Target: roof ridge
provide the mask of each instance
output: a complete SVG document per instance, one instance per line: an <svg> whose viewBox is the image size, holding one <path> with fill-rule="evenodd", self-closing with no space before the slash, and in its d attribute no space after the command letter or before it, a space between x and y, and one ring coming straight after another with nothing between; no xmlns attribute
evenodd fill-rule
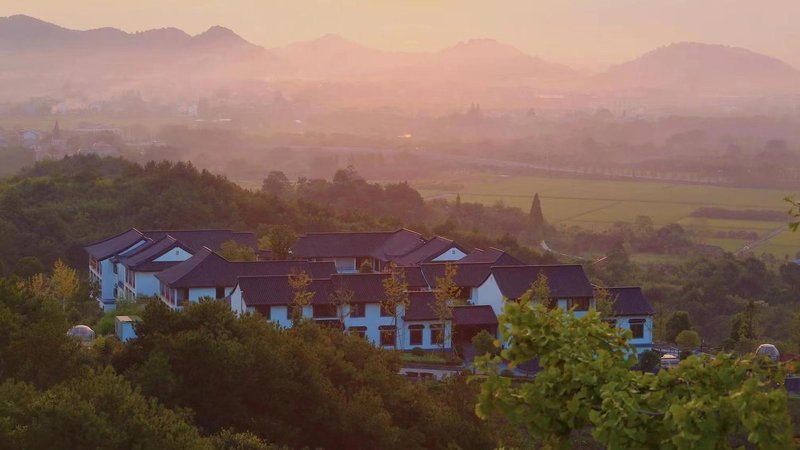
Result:
<svg viewBox="0 0 800 450"><path fill-rule="evenodd" d="M394 234L401 230L389 231L383 231L380 230L376 231L338 231L316 232L307 232L299 237L305 236L312 235L324 235L347 234Z"/></svg>
<svg viewBox="0 0 800 450"><path fill-rule="evenodd" d="M580 264L545 264L541 265L535 264L526 264L524 265L495 265L491 267L496 268L520 268L541 267L584 267ZM468 262L464 264L476 264L474 263ZM482 264L487 264L486 262Z"/></svg>
<svg viewBox="0 0 800 450"><path fill-rule="evenodd" d="M216 231L229 231L233 233L253 233L251 232L236 232L229 228L204 228L202 229L156 229L140 231L142 233L163 233L168 234L172 232L193 232Z"/></svg>
<svg viewBox="0 0 800 450"><path fill-rule="evenodd" d="M143 233L137 229L132 227L122 232L118 233L114 235L98 241L96 241L85 246L83 247L89 247L109 241L113 239L121 236L131 231L135 231L139 233L141 237L145 237Z"/></svg>

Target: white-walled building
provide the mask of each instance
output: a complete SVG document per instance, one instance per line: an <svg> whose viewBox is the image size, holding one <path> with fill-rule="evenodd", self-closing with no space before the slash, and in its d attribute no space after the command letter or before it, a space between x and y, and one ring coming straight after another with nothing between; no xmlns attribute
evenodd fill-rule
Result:
<svg viewBox="0 0 800 450"><path fill-rule="evenodd" d="M399 307L396 315L382 308L380 303L385 297L383 282L391 275L384 273L366 274L333 274L328 279L314 279L307 289L314 294L310 305L303 308L302 317L324 323L364 337L377 346L405 350L416 348L431 350L452 348L451 337L459 335L453 332L453 327L483 325L496 332L497 320L491 308L479 306L460 306L455 308L452 320L445 321L444 327L430 307L435 298L433 292L421 291L409 292L409 308ZM237 313L258 313L270 321L285 327L292 327L294 293L289 284L289 276L241 276L229 297L230 307ZM349 292L350 299L347 305L337 304L334 299L339 291Z"/></svg>
<svg viewBox="0 0 800 450"><path fill-rule="evenodd" d="M304 272L312 279L309 289L314 295L311 304L303 308L302 316L364 337L377 346L407 350L418 348L429 350L451 348L469 344L472 337L483 330L498 337L498 320L506 301L515 301L527 291L540 275L545 275L554 304L579 316L595 307L594 290L581 265L527 265L499 249L466 251L453 241L439 237L425 239L417 233L403 229L391 232L346 233L310 233L300 238L293 248L294 260L239 262L226 260L216 252L225 242L232 241L258 249L254 234L220 230L139 231L132 229L85 247L90 256L90 275L100 286L98 300L105 309L112 309L117 299L156 295L173 310L204 298L224 299L237 314L256 313L284 327L292 326L293 292L289 284L289 273ZM652 348L653 310L638 287L611 288L615 326L631 330L632 343L639 351ZM451 318L442 325L432 310L438 279L443 278L447 264L456 267L455 281L463 305L455 307ZM383 285L390 263L404 274L411 303L393 314L381 309L381 302L385 297ZM353 293L348 306L337 306L334 299L341 292ZM366 260L376 273L356 273Z"/></svg>
<svg viewBox="0 0 800 450"><path fill-rule="evenodd" d="M361 232L310 233L299 237L292 249L292 257L314 261L334 261L339 273L356 273L366 260L374 271L384 271L390 262L401 266L418 264L431 261L456 261L467 255L467 251L452 240L436 236L427 240L419 233L405 229L395 231Z"/></svg>
<svg viewBox="0 0 800 450"><path fill-rule="evenodd" d="M142 231L132 228L119 234L83 247L89 255L89 265L90 279L99 285L97 301L105 311L113 310L118 299L133 299L140 296L151 296L158 295L160 291L160 284L155 277L156 274L188 259L199 250L205 247L217 250L226 242L232 241L258 250L255 234L248 232L235 232L231 230L158 230Z"/></svg>
<svg viewBox="0 0 800 450"><path fill-rule="evenodd" d="M190 258L154 275L159 282L158 294L162 301L172 308L177 309L188 303L197 302L203 298L221 299L230 295L239 277L288 275L294 271L303 271L313 278L327 278L336 271L334 262L311 262L298 260L282 261L229 261L210 249L204 247Z"/></svg>

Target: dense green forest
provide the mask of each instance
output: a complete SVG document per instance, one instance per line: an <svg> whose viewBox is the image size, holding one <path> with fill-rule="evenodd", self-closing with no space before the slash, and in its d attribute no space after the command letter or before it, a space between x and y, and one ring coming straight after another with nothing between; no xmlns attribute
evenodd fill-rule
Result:
<svg viewBox="0 0 800 450"><path fill-rule="evenodd" d="M96 323L99 313L90 298L92 286L83 280L64 298L34 278L60 258L83 271L85 264L84 243L133 226L144 228L226 227L255 230L263 236L278 225L302 231L388 229L404 226L451 237L468 246L499 246L533 263L558 261L521 244L540 234L570 240L546 224L546 205L537 205L529 215L513 208L440 201L426 203L406 184L380 185L368 183L353 170L338 171L331 180L301 180L291 183L278 173L268 173L262 191L248 191L221 177L183 163L149 163L144 166L117 159L83 156L39 163L0 183L0 256L4 277L0 285L0 448L216 448L220 449L315 448L492 448L500 445L517 446L528 438L505 411L483 411L483 421L474 414L479 387L460 375L442 383L412 383L396 373L400 363L397 354L378 349L359 339L309 323L283 330L254 317L237 318L224 303L204 302L175 313L156 301L146 304L138 339L128 344L101 337L90 349L65 336L67 328L79 322ZM695 330L708 348L727 347L747 354L761 341L775 342L783 352L797 352L800 345L800 266L752 257L694 255L677 264L637 265L627 257L628 248L654 240L679 252L682 232L674 227L654 229L643 219L633 226L619 225L603 235L609 248L604 264L585 266L593 281L602 285L642 284L657 310L655 337L672 342L682 330ZM580 444L586 433L577 429L572 443ZM601 430L610 425L602 420L594 425ZM550 406L564 411L559 399Z"/></svg>
<svg viewBox="0 0 800 450"><path fill-rule="evenodd" d="M497 246L532 264L559 262L554 256L540 253L532 247L537 237L545 236L548 242L561 248L593 248L608 255L602 263L584 265L595 282L602 285L642 285L657 311L656 339L665 339L664 324L675 311L688 311L691 324L708 347L747 345L767 339L794 353L800 350L796 312L800 307L800 265L750 256L710 255L693 251L688 233L677 223L656 228L645 215L632 224L620 223L601 233L577 229L557 229L547 224L547 204L537 206L542 217L500 204L492 206L438 199L426 203L416 191L405 183L381 185L368 182L351 168L337 171L331 180L311 179L288 180L280 171L266 172L262 190L247 190L221 176L193 167L190 163L150 162L143 166L120 159L78 156L40 163L0 182L0 269L6 275L30 276L43 271L59 258L82 270L87 262L81 245L134 226L144 229L205 228L219 227L253 230L264 236L276 225L288 226L297 232L410 228L428 235L436 233L455 239L464 246ZM679 262L642 265L631 262L627 254L634 249L684 256ZM754 324L741 344L735 322L745 312ZM561 256L561 262L576 262Z"/></svg>
<svg viewBox="0 0 800 450"><path fill-rule="evenodd" d="M280 329L252 315L239 320L223 302L201 302L177 314L156 300L146 306L138 338L131 344L122 344L114 338L99 338L90 349L65 334L71 322L60 303L27 288L17 280L0 279L0 448L151 448L170 449L203 448L264 449L267 442L298 448L447 448L451 442L462 448L493 448L507 428L478 419L473 412L478 386L466 384L465 377L455 377L442 384L411 383L397 372L401 361L396 354L378 349L362 339L308 323L289 329Z"/></svg>

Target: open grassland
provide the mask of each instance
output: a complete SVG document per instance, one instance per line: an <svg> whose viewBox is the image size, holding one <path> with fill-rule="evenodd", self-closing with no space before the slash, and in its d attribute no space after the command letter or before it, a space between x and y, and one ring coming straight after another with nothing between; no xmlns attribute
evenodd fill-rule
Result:
<svg viewBox="0 0 800 450"><path fill-rule="evenodd" d="M723 233L743 231L754 232L761 236L786 225L781 222L770 221L715 219L690 217L691 212L702 207L714 207L735 210L788 210L788 205L782 200L786 195L798 193L775 190L739 188L643 181L621 181L520 176L499 176L471 174L447 178L433 182L420 181L415 184L425 198L447 198L453 200L458 193L463 201L478 202L491 205L501 201L509 206L515 206L528 211L534 193L539 193L546 220L555 225L575 225L594 230L601 230L610 227L616 222L634 222L637 216L649 216L657 226L672 223L678 223L705 236L703 242L734 251L747 244L748 240L733 236L711 236ZM793 258L800 249L800 234L785 231L755 249L755 254L770 253L781 259L788 255Z"/></svg>

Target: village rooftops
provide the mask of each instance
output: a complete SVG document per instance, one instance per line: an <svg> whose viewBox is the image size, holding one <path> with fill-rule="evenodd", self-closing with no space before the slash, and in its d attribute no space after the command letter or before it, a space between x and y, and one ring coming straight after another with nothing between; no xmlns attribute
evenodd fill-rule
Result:
<svg viewBox="0 0 800 450"><path fill-rule="evenodd" d="M441 255L450 249L455 247L466 255L466 250L453 241L439 236L434 237L422 243L416 248L405 254L399 256L393 257L393 261L399 265L405 265L418 264L422 262L428 262Z"/></svg>
<svg viewBox="0 0 800 450"><path fill-rule="evenodd" d="M404 319L406 321L424 321L437 320L438 318L432 307L435 301L435 296L433 292L428 292L421 291L417 292L409 292L409 305L405 312Z"/></svg>
<svg viewBox="0 0 800 450"><path fill-rule="evenodd" d="M654 310L647 299L644 295L641 287L613 287L607 289L609 296L613 303L613 311L615 316L636 316L638 315L645 316L654 314Z"/></svg>
<svg viewBox="0 0 800 450"><path fill-rule="evenodd" d="M233 241L257 250L258 246L255 234L251 232L237 232L225 229L210 230L156 230L140 231L134 227L126 231L106 239L88 245L83 248L93 257L98 260L103 260L107 258L121 254L137 243L143 240L154 242L158 242L168 236L172 237L191 253L194 253L205 247L218 251L224 242Z"/></svg>
<svg viewBox="0 0 800 450"><path fill-rule="evenodd" d="M521 265L526 265L525 263L514 257L502 250L492 247L485 250L476 248L459 261L465 263L489 263L500 266Z"/></svg>
<svg viewBox="0 0 800 450"><path fill-rule="evenodd" d="M299 260L283 261L229 261L208 248L203 248L189 259L173 266L156 275L159 280L171 288L195 288L206 287L235 286L238 277L247 276L263 276L286 275L295 271L303 271L313 278L329 278L335 271L335 265L331 262L312 262Z"/></svg>
<svg viewBox="0 0 800 450"><path fill-rule="evenodd" d="M503 296L512 300L517 299L529 290L541 273L546 277L551 296L551 298L588 298L593 296L593 289L581 265L529 265L527 266L498 266L492 267L491 271Z"/></svg>
<svg viewBox="0 0 800 450"><path fill-rule="evenodd" d="M396 269L402 271L406 283L410 291L428 290L430 286L427 281L420 266L403 266Z"/></svg>
<svg viewBox="0 0 800 450"><path fill-rule="evenodd" d="M237 286L241 291L242 298L249 307L261 306L279 306L293 304L294 291L290 285L288 275L279 275L277 276L242 276L238 278ZM331 303L332 283L330 279L311 280L307 290L314 293L311 304L327 304Z"/></svg>
<svg viewBox="0 0 800 450"><path fill-rule="evenodd" d="M409 230L402 229L397 231L308 233L300 237L292 248L292 252L295 257L306 258L328 258L362 256L368 256L387 261L387 254L402 254L416 247L423 241L420 234Z"/></svg>
<svg viewBox="0 0 800 450"><path fill-rule="evenodd" d="M85 251L91 256L97 260L103 260L116 255L127 250L132 246L141 241L145 238L142 232L134 228L128 230L108 238L95 242L84 247Z"/></svg>
<svg viewBox="0 0 800 450"><path fill-rule="evenodd" d="M492 271L492 265L488 263L463 263L459 261L447 263L427 263L421 264L423 274L429 285L432 289L436 289L438 285L437 278L443 278L445 273L445 268L448 264L454 267L456 270L454 281L457 286L461 288L471 288L480 286L487 280Z"/></svg>
<svg viewBox="0 0 800 450"><path fill-rule="evenodd" d="M323 279L312 279L307 291L314 293L311 304L330 304L338 291L342 291L352 293L349 303L379 303L386 298L383 282L390 275L382 273L374 273L372 274L335 274ZM241 290L243 299L248 306L277 305L286 305L292 303L294 292L289 285L289 275L279 275L277 276L240 276L237 281L237 286Z"/></svg>
<svg viewBox="0 0 800 450"><path fill-rule="evenodd" d="M467 305L463 306L455 306L452 310L452 320L454 325L459 326L486 325L497 325L498 321L496 316L492 307L488 305Z"/></svg>
<svg viewBox="0 0 800 450"><path fill-rule="evenodd" d="M193 253L172 236L166 236L157 241L148 240L148 242L138 247L115 258L115 260L121 263L129 269L144 272L158 272L166 269L180 262L181 261L155 261L155 259L176 248L180 248L187 252Z"/></svg>
<svg viewBox="0 0 800 450"><path fill-rule="evenodd" d="M452 307L452 320L455 325L461 325L465 326L474 325L498 325L498 320L491 306L487 305L460 305ZM433 306L436 300L434 292L411 292L409 295L409 305L403 318L406 322L423 321L436 321L440 319L434 311Z"/></svg>
<svg viewBox="0 0 800 450"><path fill-rule="evenodd" d="M451 240L437 236L427 240L423 238L421 234L407 229L401 229L394 231L359 232L309 233L300 237L293 247L292 252L295 257L312 259L329 258L338 258L369 257L386 262L394 262L400 265L411 265L429 261L439 256L451 248L455 248L464 251L460 246Z"/></svg>
<svg viewBox="0 0 800 450"><path fill-rule="evenodd" d="M371 273L369 274L337 274L331 276L331 289L334 291L341 290L353 292L351 303L376 303L381 301L386 298L383 282L391 276L385 273Z"/></svg>
<svg viewBox="0 0 800 450"><path fill-rule="evenodd" d="M155 241L162 239L166 236L171 236L185 246L192 250L193 253L198 251L205 247L215 251L219 251L224 243L232 241L240 245L246 246L254 250L258 249L257 239L254 233L250 232L238 232L228 229L200 229L196 230L148 230L141 232L147 237Z"/></svg>

